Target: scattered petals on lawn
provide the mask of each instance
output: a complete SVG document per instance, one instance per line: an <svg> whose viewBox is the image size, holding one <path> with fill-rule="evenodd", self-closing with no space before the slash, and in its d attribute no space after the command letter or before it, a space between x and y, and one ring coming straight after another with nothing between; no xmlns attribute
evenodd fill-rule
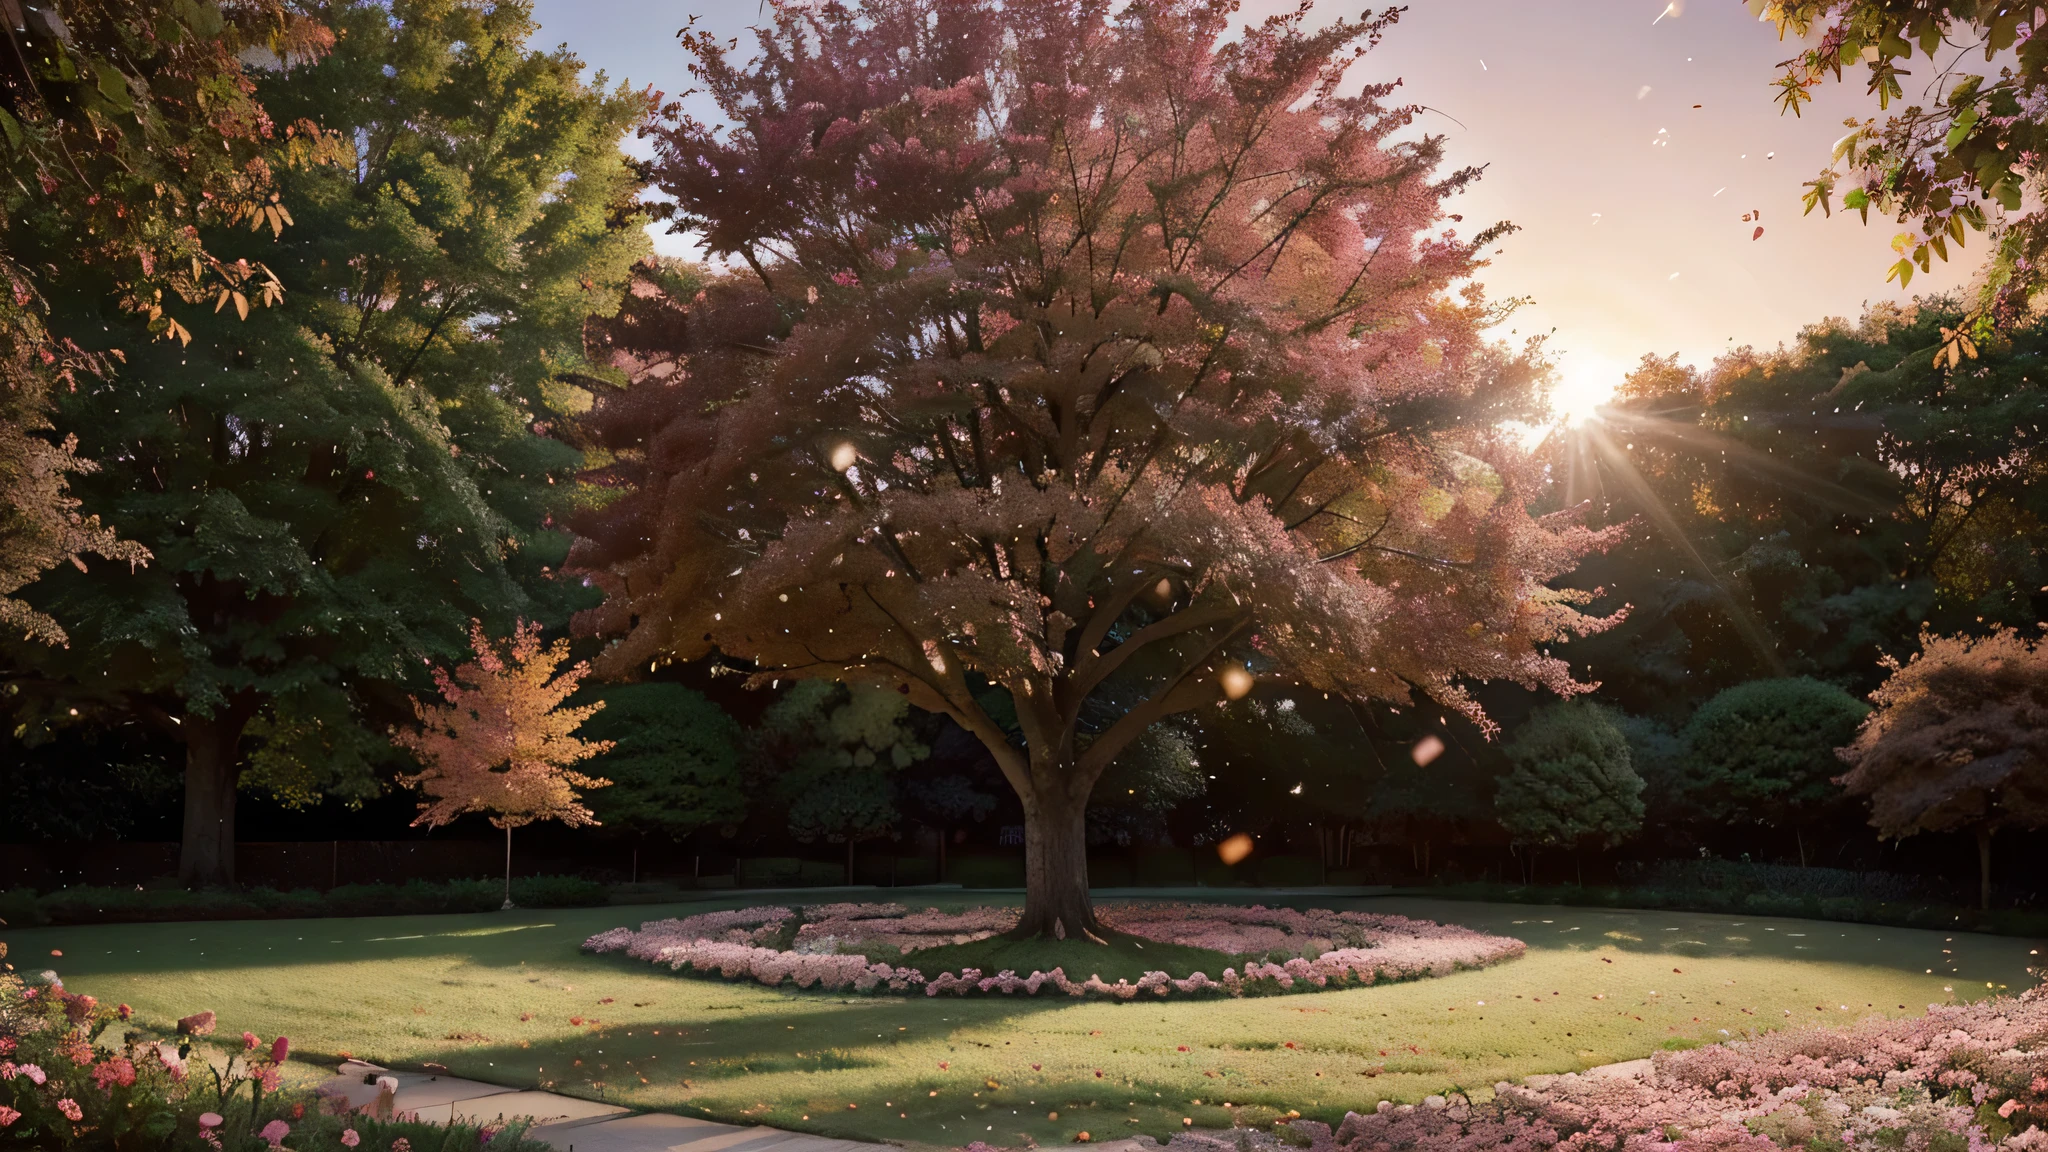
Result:
<svg viewBox="0 0 2048 1152"><path fill-rule="evenodd" d="M1678 1052L1658 1052L1639 1073L1535 1076L1520 1084L1498 1083L1492 1100L1474 1104L1461 1094L1428 1097L1421 1106L1380 1101L1375 1110L1348 1113L1334 1134L1326 1124L1295 1120L1291 1140L1202 1132L1177 1134L1168 1146L1174 1152L1447 1152L1465 1148L1504 1152L1772 1152L1786 1148L2043 1152L2048 1143L2048 1055L2039 1042L2048 1032L2048 994L2038 987L2019 996L1960 1005L1932 1004L1924 1016L1900 1019L1872 1018L1847 1028L1790 1030Z"/></svg>
<svg viewBox="0 0 2048 1152"><path fill-rule="evenodd" d="M974 967L932 976L887 962L927 948L982 940L1014 928L1019 914L1015 908L981 907L960 912L912 911L901 905L840 903L797 908L759 907L647 922L637 931L621 927L590 937L582 947L593 953L622 952L635 959L774 986L788 981L801 988L905 991L921 987L926 994L988 992L1036 994L1047 987L1069 996L1102 995L1128 1000L1138 996L1218 992L1240 997L1248 990L1298 991L1437 976L1518 958L1527 950L1522 941L1452 925L1372 913L1166 903L1107 905L1097 911L1104 924L1127 935L1221 952L1235 961L1214 978L1199 970L1179 979L1164 971L1145 972L1137 981L1071 980L1062 968L1022 975L1008 970L989 975Z"/></svg>

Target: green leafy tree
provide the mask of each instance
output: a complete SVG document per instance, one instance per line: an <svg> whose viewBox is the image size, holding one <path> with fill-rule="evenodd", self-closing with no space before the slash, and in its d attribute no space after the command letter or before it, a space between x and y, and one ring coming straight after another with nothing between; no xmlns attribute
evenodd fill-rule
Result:
<svg viewBox="0 0 2048 1152"><path fill-rule="evenodd" d="M1091 845L1167 840L1163 816L1178 805L1206 792L1205 772L1200 757L1200 734L1193 724L1169 722L1154 725L1121 751L1097 781L1088 807L1088 838Z"/></svg>
<svg viewBox="0 0 2048 1152"><path fill-rule="evenodd" d="M1673 849L1694 825L1700 812L1694 802L1685 739L1659 719L1612 711L1608 714L1623 735L1629 750L1631 767L1644 782L1645 825L1656 830L1665 839L1667 852Z"/></svg>
<svg viewBox="0 0 2048 1152"><path fill-rule="evenodd" d="M1881 657L1908 657L1923 622L1938 632L2032 623L2048 615L2048 565L2036 543L2048 514L2048 462L2039 448L2048 420L2048 382L2038 367L2048 348L2048 324L2035 319L2009 326L1964 368L1933 365L1929 354L1964 311L1955 301L1931 297L1911 305L1875 304L1859 318L1819 320L1779 351L1736 350L1700 372L1651 356L1630 376L1623 400L1572 436L1571 459L1558 458L1561 499L1601 501L1615 520L1635 519L1645 527L1612 553L1592 558L1579 576L1631 605L1630 619L1614 630L1573 645L1606 698L1636 714L1682 719L1720 690L1751 680L1808 675L1862 693L1878 686Z"/></svg>
<svg viewBox="0 0 2048 1152"><path fill-rule="evenodd" d="M746 815L747 798L743 775L744 731L731 716L701 693L670 682L610 685L594 693L606 707L584 725L589 738L611 742L612 748L590 762L589 770L612 781L612 786L592 796L589 805L606 827L679 840L703 828L736 824Z"/></svg>
<svg viewBox="0 0 2048 1152"><path fill-rule="evenodd" d="M928 757L931 748L919 740L908 703L898 692L806 679L797 683L763 714L757 734L759 754L774 777L773 790L786 811L787 828L798 840L846 843L849 879L857 843L890 835L899 819L895 774Z"/></svg>
<svg viewBox="0 0 2048 1152"><path fill-rule="evenodd" d="M2048 217L2039 206L2044 170L2040 158L2048 149L2048 45L2037 8L1998 0L1749 0L1751 10L1804 43L1777 83L1782 110L1798 115L1817 87L1849 70L1861 70L1883 116L1846 122L1849 132L1836 141L1826 169L1806 186L1805 207L1831 213L1836 196L1867 223L1873 210L1910 227L1892 240L1898 258L1886 277L1908 285L1914 273L1949 257L1948 244L1962 248L1970 231L1989 231L1993 254L1971 322L1943 328L1935 356L1952 368L1971 355L1998 322L2023 318L2040 286L2043 257L2048 254ZM1972 70L1965 60L1980 48L1984 67ZM1925 85L1912 97L1906 88Z"/></svg>
<svg viewBox="0 0 2048 1152"><path fill-rule="evenodd" d="M574 57L526 50L534 28L524 4L397 0L391 5L331 4L318 9L340 35L335 50L314 62L284 57L258 78L258 94L273 116L310 119L354 146L352 163L312 166L280 178L295 224L270 235L269 265L290 289L279 305L249 312L231 297L188 323L192 342L131 348L123 386L86 386L60 399L65 424L91 431L82 448L102 466L75 486L87 510L119 524L158 559L145 571L59 571L36 584L37 607L77 625L69 648L28 653L56 700L95 715L124 711L153 721L186 750L182 878L198 884L232 880L236 788L243 782L299 803L324 794L359 800L378 791L375 771L391 754L380 730L404 715L405 689L462 648L469 616L560 618L564 605L541 577L563 548L546 524L567 506L568 478L581 455L538 434L573 410L582 394L559 379L580 366L583 317L615 305L624 274L645 242L621 207L639 187L616 142L646 108L641 97L605 94L583 83ZM126 340L141 322L105 311L104 296L85 285L52 305L80 326Z"/></svg>
<svg viewBox="0 0 2048 1152"><path fill-rule="evenodd" d="M1850 742L1870 708L1841 688L1807 677L1753 681L1723 690L1695 713L1682 732L1687 751L1689 797L1715 819L1731 822L1744 821L1794 829L1802 867L1807 858L1804 830L1842 797L1834 778L1841 770L1834 750Z"/></svg>
<svg viewBox="0 0 2048 1152"><path fill-rule="evenodd" d="M997 808L998 796L978 786L975 779L963 774L951 772L905 780L900 791L912 815L936 831L938 844L937 878L945 879L948 843L954 833L969 821L981 822Z"/></svg>
<svg viewBox="0 0 2048 1152"><path fill-rule="evenodd" d="M1513 768L1498 783L1494 803L1500 822L1517 844L1577 848L1589 844L1610 848L1636 833L1644 818L1643 782L1633 769L1626 737L1605 709L1583 701L1569 701L1537 709L1503 749Z"/></svg>
<svg viewBox="0 0 2048 1152"><path fill-rule="evenodd" d="M100 0L10 6L0 28L0 234L0 467L0 628L46 643L65 642L62 624L13 595L47 569L93 554L134 565L148 560L148 550L78 509L66 481L94 466L50 421L55 394L119 373L121 350L80 346L81 332L49 321L47 296L65 283L89 277L119 310L148 322L136 339L190 337L176 317L201 312L223 291L262 303L274 299L275 279L252 256L259 244L247 235L203 234L193 226L232 224L256 214L280 228L289 217L272 182L278 168L319 155L331 142L311 124L279 125L252 94L243 57L251 52L311 60L332 45L332 31L291 4L270 0L224 6L209 0L167 6Z"/></svg>
<svg viewBox="0 0 2048 1152"><path fill-rule="evenodd" d="M1871 698L1875 706L1854 739L1839 755L1850 768L1841 779L1850 795L1870 799L1872 825L1884 836L1899 838L1924 832L1965 831L1975 835L1980 863L1980 905L1991 906L1991 838L2001 827L2038 828L2048 824L2048 642L2026 639L2008 628L1987 637L1923 635L1921 650L1908 662L1889 661L1890 676Z"/></svg>

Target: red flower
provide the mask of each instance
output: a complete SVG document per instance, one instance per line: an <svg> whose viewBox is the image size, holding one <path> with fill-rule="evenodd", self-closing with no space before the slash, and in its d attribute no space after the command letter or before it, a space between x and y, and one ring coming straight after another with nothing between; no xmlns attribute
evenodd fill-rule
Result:
<svg viewBox="0 0 2048 1152"><path fill-rule="evenodd" d="M104 1092L110 1092L113 1086L132 1086L136 1081L136 1071L131 1061L125 1058L115 1057L102 1062L93 1068L92 1075L97 1086Z"/></svg>

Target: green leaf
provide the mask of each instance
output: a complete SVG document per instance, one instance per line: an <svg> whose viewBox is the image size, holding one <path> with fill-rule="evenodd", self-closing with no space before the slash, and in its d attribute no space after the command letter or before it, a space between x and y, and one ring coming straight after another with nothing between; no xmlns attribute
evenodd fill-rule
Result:
<svg viewBox="0 0 2048 1152"><path fill-rule="evenodd" d="M1974 106L1965 109L1956 119L1945 139L1945 148L1952 153L1962 141L1966 139L1978 121L1980 115Z"/></svg>
<svg viewBox="0 0 2048 1152"><path fill-rule="evenodd" d="M134 107L128 84L121 72L104 63L99 63L95 69L96 88L119 113L132 112Z"/></svg>
<svg viewBox="0 0 2048 1152"><path fill-rule="evenodd" d="M1897 279L1902 289L1908 286L1913 275L1914 270L1910 259L1902 259L1892 266L1886 278L1888 281Z"/></svg>
<svg viewBox="0 0 2048 1152"><path fill-rule="evenodd" d="M1868 194L1862 189L1852 189L1845 193L1843 200L1845 208L1864 210L1868 208L1870 202Z"/></svg>
<svg viewBox="0 0 2048 1152"><path fill-rule="evenodd" d="M0 131L4 131L7 141L12 148L18 149L22 147L23 139L21 126L14 116L0 108Z"/></svg>

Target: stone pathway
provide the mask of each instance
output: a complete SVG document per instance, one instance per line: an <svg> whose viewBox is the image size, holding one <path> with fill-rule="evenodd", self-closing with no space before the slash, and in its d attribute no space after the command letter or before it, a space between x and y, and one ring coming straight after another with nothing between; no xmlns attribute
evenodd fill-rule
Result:
<svg viewBox="0 0 2048 1152"><path fill-rule="evenodd" d="M875 1145L760 1127L734 1126L666 1113L634 1113L623 1107L541 1091L510 1088L450 1076L390 1071L367 1062L349 1060L321 1088L322 1093L347 1099L352 1106L362 1107L374 1102L380 1092L373 1081L387 1075L399 1082L393 1108L437 1124L457 1121L473 1123L526 1118L536 1122L527 1134L564 1152L874 1152Z"/></svg>

